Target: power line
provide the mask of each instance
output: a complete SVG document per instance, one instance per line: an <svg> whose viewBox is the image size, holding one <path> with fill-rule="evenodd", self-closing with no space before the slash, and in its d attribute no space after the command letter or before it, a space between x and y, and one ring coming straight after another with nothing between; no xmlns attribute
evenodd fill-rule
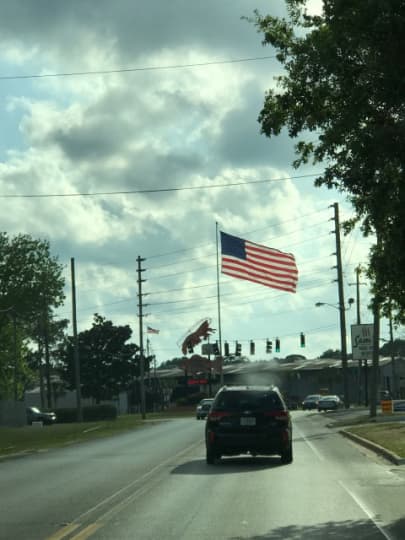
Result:
<svg viewBox="0 0 405 540"><path fill-rule="evenodd" d="M153 66L145 66L130 68L120 68L101 70L95 70L53 73L37 74L5 75L0 75L0 80L15 80L36 79L53 78L66 77L83 76L100 75L137 72L153 71L179 69L183 69L197 67L202 67L218 65L241 63L265 60L277 58L273 55L271 56L252 57L242 58L194 63Z"/></svg>
<svg viewBox="0 0 405 540"><path fill-rule="evenodd" d="M279 181L285 181L293 179L297 179L317 176L317 173L310 174L284 177L272 179L252 180L210 185L187 186L170 188L142 189L134 190L111 191L99 192L58 193L38 194L0 194L0 198L5 199L25 199L56 198L83 197L105 196L116 195L145 194L176 192L191 190L216 189L221 188L234 187L246 185L261 184Z"/></svg>

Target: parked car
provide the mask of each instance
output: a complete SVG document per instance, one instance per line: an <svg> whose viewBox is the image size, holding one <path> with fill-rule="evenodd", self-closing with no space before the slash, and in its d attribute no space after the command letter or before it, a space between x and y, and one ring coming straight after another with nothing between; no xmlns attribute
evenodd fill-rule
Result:
<svg viewBox="0 0 405 540"><path fill-rule="evenodd" d="M327 395L329 396L324 396L319 400L318 405L318 411L336 410L344 405L343 404L343 403L337 395Z"/></svg>
<svg viewBox="0 0 405 540"><path fill-rule="evenodd" d="M44 412L40 411L37 407L29 407L26 409L27 419L27 423L31 425L34 422L43 422L43 424L48 425L54 424L56 421L56 414L53 412Z"/></svg>
<svg viewBox="0 0 405 540"><path fill-rule="evenodd" d="M319 400L323 397L319 394L314 394L306 396L302 403L302 409L305 410L317 409Z"/></svg>
<svg viewBox="0 0 405 540"><path fill-rule="evenodd" d="M230 455L249 454L253 456L257 454L269 455L280 454L282 463L291 463L293 459L292 436L292 426L290 414L282 396L277 388L265 386L242 386L224 387L218 391L207 418L205 435L206 441L206 458L207 464L212 464L223 455Z"/></svg>
<svg viewBox="0 0 405 540"><path fill-rule="evenodd" d="M214 398L206 398L202 400L201 400L196 409L196 416L197 420L201 419L205 419L207 416L211 406L214 400Z"/></svg>

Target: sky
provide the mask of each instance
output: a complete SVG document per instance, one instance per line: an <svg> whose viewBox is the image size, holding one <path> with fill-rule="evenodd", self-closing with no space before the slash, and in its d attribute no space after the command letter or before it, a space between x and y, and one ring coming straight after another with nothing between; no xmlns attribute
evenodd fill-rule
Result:
<svg viewBox="0 0 405 540"><path fill-rule="evenodd" d="M352 210L343 193L314 186L314 178L322 172L322 165L293 168L294 143L285 132L271 140L261 134L258 119L266 90L274 86L281 69L271 47L263 47L261 36L247 19L257 8L262 14L285 15L283 0L207 0L203 3L186 0L96 0L71 0L67 2L15 0L2 4L0 22L0 181L1 229L12 235L23 233L49 240L52 252L63 266L66 280L66 302L57 315L71 320L71 258L75 259L78 331L89 329L95 312L118 324L130 324L135 342L139 343L137 257L144 258L142 278L144 325L159 330L159 334L145 335L158 364L181 355L180 345L186 334L207 318L215 332L212 339L218 339L216 230L294 254L300 277L295 295L220 274L220 308L222 341L242 343L242 354L248 353L248 341L255 340L256 352L251 361L270 358L265 352L266 339L280 338L280 355L301 354L313 359L328 349L340 349L340 340L334 228L332 203L338 202L341 221L352 216ZM356 297L355 267L366 264L370 242L357 230L342 239L345 298ZM368 280L361 275L360 298L362 323L371 323ZM357 318L355 304L346 313L348 335ZM314 11L320 10L321 0L312 0L309 7ZM300 332L306 335L306 347L300 348ZM387 324L383 320L382 336L387 338ZM328 304L315 308L316 301Z"/></svg>

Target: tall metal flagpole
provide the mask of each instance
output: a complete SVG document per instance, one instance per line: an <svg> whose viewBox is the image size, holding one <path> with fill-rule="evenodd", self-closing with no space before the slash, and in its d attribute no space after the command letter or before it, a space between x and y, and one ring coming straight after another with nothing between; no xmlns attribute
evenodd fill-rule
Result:
<svg viewBox="0 0 405 540"><path fill-rule="evenodd" d="M217 268L217 295L218 317L218 331L219 351L221 359L220 370L220 381L221 387L224 383L223 368L222 345L221 318L220 293L220 282L219 259L219 254L218 231L218 222L216 222L216 246Z"/></svg>

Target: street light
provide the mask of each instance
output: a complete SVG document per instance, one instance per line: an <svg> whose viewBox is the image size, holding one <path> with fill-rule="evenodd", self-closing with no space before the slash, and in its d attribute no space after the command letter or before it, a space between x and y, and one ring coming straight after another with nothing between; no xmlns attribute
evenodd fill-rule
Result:
<svg viewBox="0 0 405 540"><path fill-rule="evenodd" d="M339 311L341 306L332 304L325 302L317 302L316 301L315 306L318 307L326 305L334 308L338 310ZM349 304L347 308L344 308L344 311L348 311L351 307L352 305L355 301L353 298L349 298L348 300L348 304Z"/></svg>
<svg viewBox="0 0 405 540"><path fill-rule="evenodd" d="M348 300L349 307L345 309L343 302L341 302L337 305L331 304L324 302L317 302L314 306L319 307L325 305L332 307L338 310L340 314L340 323L341 345L342 367L344 398L344 402L345 408L349 408L350 404L349 401L348 380L347 357L346 332L345 311L349 310L354 301L353 297Z"/></svg>

